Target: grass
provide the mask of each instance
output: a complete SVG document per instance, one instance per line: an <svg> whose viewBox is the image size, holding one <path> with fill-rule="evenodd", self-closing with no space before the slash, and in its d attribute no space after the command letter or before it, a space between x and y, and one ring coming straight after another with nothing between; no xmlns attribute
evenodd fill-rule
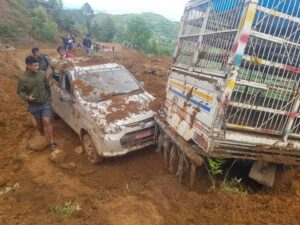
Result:
<svg viewBox="0 0 300 225"><path fill-rule="evenodd" d="M224 160L212 159L208 158L207 161L207 163L205 163L206 168L208 172L209 178L212 184L210 188L209 187L209 191L213 191L212 192L216 191L217 187L217 178L219 175L223 175L223 170L221 168L225 163L225 161Z"/></svg>
<svg viewBox="0 0 300 225"><path fill-rule="evenodd" d="M19 193L20 186L19 183L15 183L12 187L6 187L3 192L0 193L2 194L15 193Z"/></svg>
<svg viewBox="0 0 300 225"><path fill-rule="evenodd" d="M4 198L12 197L16 199L18 201L19 201L20 187L19 183L15 183L13 186L9 187L5 187L3 191L0 191L0 196L4 196Z"/></svg>
<svg viewBox="0 0 300 225"><path fill-rule="evenodd" d="M80 205L72 202L65 202L65 203L58 205L57 205L50 207L51 211L55 214L64 219L66 219L68 218L75 213L79 212L81 210Z"/></svg>
<svg viewBox="0 0 300 225"><path fill-rule="evenodd" d="M248 194L246 188L243 187L241 183L242 181L242 179L234 178L228 181L224 181L221 185L220 190L221 188L221 191L229 193Z"/></svg>
<svg viewBox="0 0 300 225"><path fill-rule="evenodd" d="M211 182L211 187L207 190L210 192L215 192L219 190L223 192L232 193L247 194L247 190L243 187L242 183L242 179L239 179L235 178L229 179L229 174L232 168L236 162L236 160L232 163L228 169L224 171L222 168L226 163L226 160L218 159L213 159L207 158L207 162L205 162L205 166L208 172L209 178ZM220 185L217 179L221 176L223 176L223 180L222 181Z"/></svg>
<svg viewBox="0 0 300 225"><path fill-rule="evenodd" d="M13 158L12 163L15 164L21 165L24 161L24 157L20 155L17 155Z"/></svg>

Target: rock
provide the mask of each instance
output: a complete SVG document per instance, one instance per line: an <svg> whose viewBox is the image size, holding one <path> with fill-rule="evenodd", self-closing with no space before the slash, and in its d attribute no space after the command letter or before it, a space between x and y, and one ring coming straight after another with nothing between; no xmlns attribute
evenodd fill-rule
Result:
<svg viewBox="0 0 300 225"><path fill-rule="evenodd" d="M179 201L181 197L181 194L177 192L177 193L174 194L174 199L177 201Z"/></svg>
<svg viewBox="0 0 300 225"><path fill-rule="evenodd" d="M146 68L144 71L145 74L155 74L155 70L152 68Z"/></svg>
<svg viewBox="0 0 300 225"><path fill-rule="evenodd" d="M56 149L52 152L50 156L50 160L55 163L63 163L63 161L64 161L66 157L66 153L62 150L57 148L58 149Z"/></svg>
<svg viewBox="0 0 300 225"><path fill-rule="evenodd" d="M37 151L42 151L46 149L48 144L45 136L39 136L41 135L33 137L29 142L29 145L27 146L30 150Z"/></svg>
<svg viewBox="0 0 300 225"><path fill-rule="evenodd" d="M0 188L5 186L6 182L5 181L0 179Z"/></svg>
<svg viewBox="0 0 300 225"><path fill-rule="evenodd" d="M80 173L81 176L90 175L94 173L96 171L92 169L91 170L83 171Z"/></svg>
<svg viewBox="0 0 300 225"><path fill-rule="evenodd" d="M76 147L74 151L78 154L82 154L84 152L84 148L83 150L82 146L78 146L77 149Z"/></svg>
<svg viewBox="0 0 300 225"><path fill-rule="evenodd" d="M76 168L76 164L73 162L69 162L71 163L64 163L60 165L60 168L67 169L75 169Z"/></svg>

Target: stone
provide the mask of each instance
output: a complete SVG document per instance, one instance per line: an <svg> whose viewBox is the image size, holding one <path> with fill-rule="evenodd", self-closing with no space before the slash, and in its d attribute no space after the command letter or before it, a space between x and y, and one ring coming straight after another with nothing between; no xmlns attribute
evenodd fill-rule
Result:
<svg viewBox="0 0 300 225"><path fill-rule="evenodd" d="M0 188L5 186L6 182L5 181L0 179Z"/></svg>
<svg viewBox="0 0 300 225"><path fill-rule="evenodd" d="M54 162L55 163L63 163L66 157L66 153L62 150L57 148L57 149L54 150L50 155L50 161Z"/></svg>
<svg viewBox="0 0 300 225"><path fill-rule="evenodd" d="M48 145L48 143L45 136L41 136L39 135L34 137L29 141L29 145L27 146L30 150L37 151L42 151L46 149Z"/></svg>
<svg viewBox="0 0 300 225"><path fill-rule="evenodd" d="M83 147L82 146L78 146L77 149L76 147L74 151L78 154L82 154L84 151Z"/></svg>
<svg viewBox="0 0 300 225"><path fill-rule="evenodd" d="M73 162L69 162L71 163L64 163L60 165L60 168L67 169L75 169L76 168L76 164Z"/></svg>

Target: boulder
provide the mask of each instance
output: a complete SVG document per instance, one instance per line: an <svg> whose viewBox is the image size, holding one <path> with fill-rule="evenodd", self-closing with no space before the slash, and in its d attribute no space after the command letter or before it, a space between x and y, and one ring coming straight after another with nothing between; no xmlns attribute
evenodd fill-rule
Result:
<svg viewBox="0 0 300 225"><path fill-rule="evenodd" d="M78 146L77 149L76 147L74 151L78 154L82 154L84 151L83 147L82 146Z"/></svg>
<svg viewBox="0 0 300 225"><path fill-rule="evenodd" d="M52 161L54 163L63 163L66 157L66 153L62 150L58 148L54 150L50 155L50 161Z"/></svg>
<svg viewBox="0 0 300 225"><path fill-rule="evenodd" d="M40 135L33 137L29 142L28 147L30 150L37 151L42 151L46 149L48 144L48 143L45 136L41 136Z"/></svg>

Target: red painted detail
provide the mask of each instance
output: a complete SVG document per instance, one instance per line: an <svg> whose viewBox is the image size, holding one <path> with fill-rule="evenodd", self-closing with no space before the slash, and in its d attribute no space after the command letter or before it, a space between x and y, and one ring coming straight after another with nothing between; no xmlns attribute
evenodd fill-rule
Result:
<svg viewBox="0 0 300 225"><path fill-rule="evenodd" d="M246 34L242 34L240 38L240 41L245 44L246 43L248 42L250 36L249 33L244 33Z"/></svg>
<svg viewBox="0 0 300 225"><path fill-rule="evenodd" d="M285 115L290 117L291 119L295 119L298 115L298 113L296 112L286 112Z"/></svg>
<svg viewBox="0 0 300 225"><path fill-rule="evenodd" d="M205 129L203 125L199 123L201 122L197 121L194 123L194 127L200 131L204 131Z"/></svg>
<svg viewBox="0 0 300 225"><path fill-rule="evenodd" d="M202 148L204 149L202 150L208 151L208 145L209 147L208 143L208 142L209 141L205 140L204 136L197 133L194 133L194 141Z"/></svg>
<svg viewBox="0 0 300 225"><path fill-rule="evenodd" d="M300 72L300 68L292 66L286 65L284 69L287 71L294 73L299 73Z"/></svg>
<svg viewBox="0 0 300 225"><path fill-rule="evenodd" d="M141 139L147 137L154 135L153 134L152 130L144 130L146 131L142 131L138 133L135 135L135 139Z"/></svg>
<svg viewBox="0 0 300 225"><path fill-rule="evenodd" d="M232 47L232 52L233 54L236 53L238 47L238 43L234 43Z"/></svg>

